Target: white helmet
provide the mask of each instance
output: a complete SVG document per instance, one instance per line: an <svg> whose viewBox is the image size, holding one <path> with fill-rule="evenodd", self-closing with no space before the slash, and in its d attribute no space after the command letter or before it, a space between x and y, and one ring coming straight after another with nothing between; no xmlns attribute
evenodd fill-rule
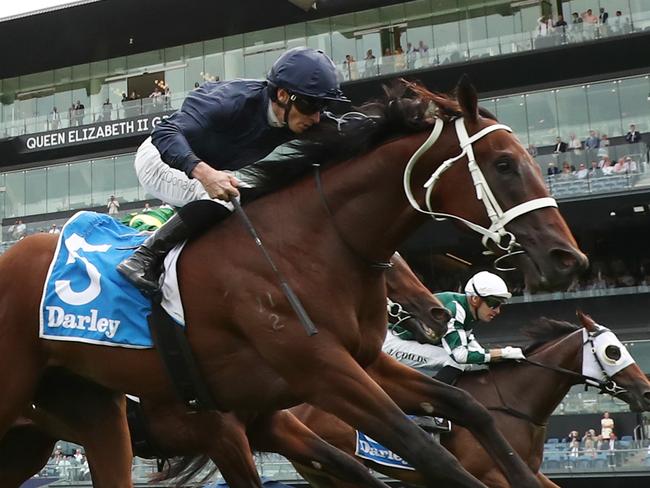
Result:
<svg viewBox="0 0 650 488"><path fill-rule="evenodd" d="M481 271L473 276L467 283L465 287L465 294L482 297L496 297L506 299L508 299L512 296L506 284L502 278L494 274L487 271Z"/></svg>

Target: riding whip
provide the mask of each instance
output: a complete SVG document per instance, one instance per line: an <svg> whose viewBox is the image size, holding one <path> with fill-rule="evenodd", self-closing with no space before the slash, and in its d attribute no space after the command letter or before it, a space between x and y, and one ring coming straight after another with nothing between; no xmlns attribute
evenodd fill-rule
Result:
<svg viewBox="0 0 650 488"><path fill-rule="evenodd" d="M309 336L312 336L318 333L318 330L308 315L297 295L294 292L272 259L257 233L252 223L237 198L231 198L230 201L241 218L245 226L259 248L262 252L266 260L270 265L280 284L281 289L297 316L300 322Z"/></svg>

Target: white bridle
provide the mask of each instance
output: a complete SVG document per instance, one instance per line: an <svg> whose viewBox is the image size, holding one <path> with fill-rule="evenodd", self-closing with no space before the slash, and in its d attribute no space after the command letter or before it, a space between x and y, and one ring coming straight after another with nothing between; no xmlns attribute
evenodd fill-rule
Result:
<svg viewBox="0 0 650 488"><path fill-rule="evenodd" d="M412 207L419 212L432 216L436 220L456 219L483 236L482 243L489 252L488 243L490 240L507 253L495 260L495 267L504 272L511 268L498 268L497 264L500 260L525 252L521 248L514 235L505 229L506 225L514 219L524 214L542 208L558 206L554 198L546 197L533 199L515 206L506 211L502 210L487 182L475 159L472 144L492 132L498 130L505 130L512 133L511 127L501 124L496 124L486 127L470 137L467 133L462 117L457 117L454 123L461 150L461 154L447 160L438 167L424 185L426 189L425 202L427 209L422 209L414 196L411 187L411 174L415 165L422 155L436 142L443 130L444 122L441 118L436 118L431 134L410 159L405 169L403 181L405 193ZM491 222L490 228L486 228L456 215L436 212L432 209L431 196L435 185L445 171L466 155L468 166L476 192L476 198L484 204L487 215Z"/></svg>

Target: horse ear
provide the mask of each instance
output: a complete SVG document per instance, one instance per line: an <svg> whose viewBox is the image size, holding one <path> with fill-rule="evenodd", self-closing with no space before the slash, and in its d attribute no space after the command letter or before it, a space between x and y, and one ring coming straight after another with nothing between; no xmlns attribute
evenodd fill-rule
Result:
<svg viewBox="0 0 650 488"><path fill-rule="evenodd" d="M593 332L597 330L597 325L595 321L587 314L584 313L580 310L576 310L576 314L582 326L590 332Z"/></svg>
<svg viewBox="0 0 650 488"><path fill-rule="evenodd" d="M468 121L476 122L478 118L478 97L477 92L470 80L468 74L463 74L459 81L456 89L458 101L464 116Z"/></svg>

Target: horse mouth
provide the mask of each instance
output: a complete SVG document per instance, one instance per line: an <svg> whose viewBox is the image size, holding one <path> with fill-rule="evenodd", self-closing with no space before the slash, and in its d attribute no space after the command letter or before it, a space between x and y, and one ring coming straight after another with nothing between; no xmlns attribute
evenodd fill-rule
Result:
<svg viewBox="0 0 650 488"><path fill-rule="evenodd" d="M524 276L526 289L532 292L539 291L561 291L565 290L577 279L579 272L587 268L588 264L587 258L580 253L574 254L573 252L561 249L551 249L544 254L541 259L535 259L530 252L525 252L518 256L518 266Z"/></svg>

